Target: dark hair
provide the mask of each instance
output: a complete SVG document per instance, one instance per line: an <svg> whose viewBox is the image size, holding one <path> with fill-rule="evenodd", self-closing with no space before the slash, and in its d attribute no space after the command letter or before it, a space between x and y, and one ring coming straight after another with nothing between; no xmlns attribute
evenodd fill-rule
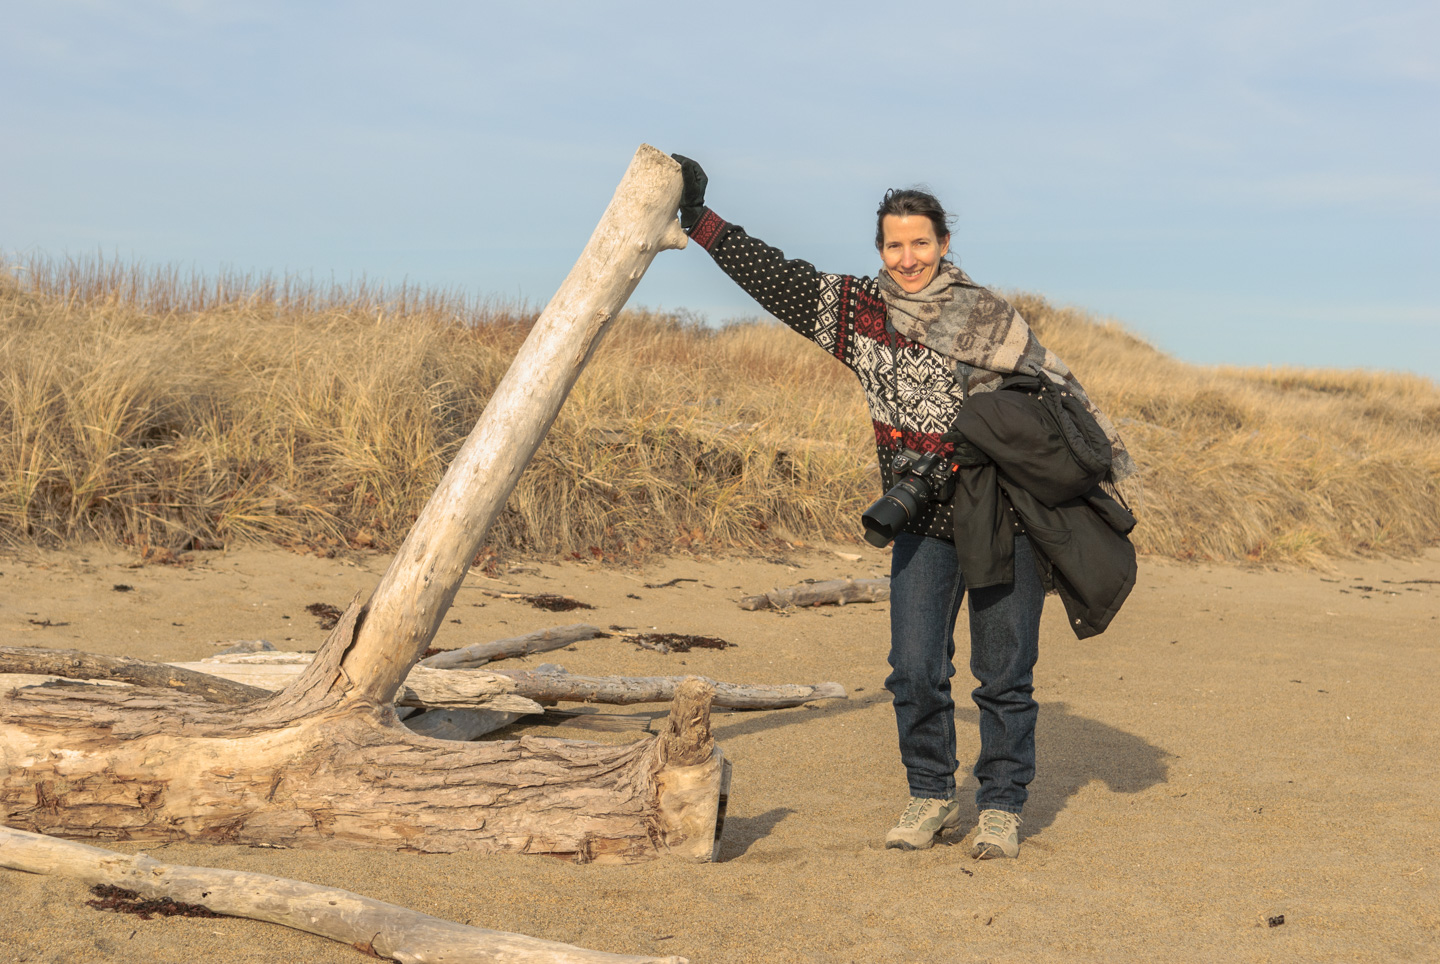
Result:
<svg viewBox="0 0 1440 964"><path fill-rule="evenodd" d="M902 217L920 215L929 218L934 227L936 239L941 241L950 235L949 224L950 216L946 214L938 199L928 192L916 189L888 189L877 211L876 232L876 250L882 249L884 241L883 228L884 218L889 215Z"/></svg>

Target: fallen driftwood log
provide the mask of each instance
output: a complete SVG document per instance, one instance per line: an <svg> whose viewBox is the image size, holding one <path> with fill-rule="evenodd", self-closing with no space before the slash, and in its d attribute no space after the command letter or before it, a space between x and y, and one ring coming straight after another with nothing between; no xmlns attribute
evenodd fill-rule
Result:
<svg viewBox="0 0 1440 964"><path fill-rule="evenodd" d="M522 713L541 712L543 708L518 693L517 684L494 672L471 670L440 670L416 665L411 670L395 695L395 705L425 708L482 709ZM239 655L171 665L200 674L207 673L269 692L283 689L313 662L314 654L277 652Z"/></svg>
<svg viewBox="0 0 1440 964"><path fill-rule="evenodd" d="M596 951L508 932L496 931L456 923L346 891L263 874L160 863L144 854L133 856L0 826L0 867L37 874L54 875L78 879L87 884L119 887L148 899L168 898L179 903L201 906L217 914L274 923L344 943L378 957L401 962L445 962L449 964L497 964L685 964L685 958L622 955Z"/></svg>
<svg viewBox="0 0 1440 964"><path fill-rule="evenodd" d="M576 642L609 635L598 628L584 623L540 630L526 635L484 643L473 644L460 648L440 652L420 660L417 665L437 669L474 669L493 661L523 656L562 648Z"/></svg>
<svg viewBox="0 0 1440 964"><path fill-rule="evenodd" d="M564 672L544 672L497 669L496 673L516 681L518 694L540 702L578 702L623 705L629 704L666 702L673 699L676 689L686 677L602 677L575 675ZM847 698L845 688L839 683L829 682L811 685L797 684L739 684L707 680L714 688L713 706L741 709L771 709L793 707L817 700Z"/></svg>
<svg viewBox="0 0 1440 964"><path fill-rule="evenodd" d="M648 739L617 746L538 738L476 743L431 740L406 729L391 709L402 682L435 635L484 539L606 329L659 251L687 242L675 216L682 184L677 163L652 147L642 145L575 266L536 322L476 424L372 594L351 601L314 659L282 692L242 704L220 704L170 687L135 690L109 686L24 686L0 702L0 809L20 829L78 836L147 840L189 840L299 847L356 846L431 852L457 851L547 853L581 861L631 861L666 853L713 859L725 763L708 732L710 687L703 685L671 707L684 740Z"/></svg>
<svg viewBox="0 0 1440 964"><path fill-rule="evenodd" d="M842 605L858 602L873 602L886 601L890 598L889 578L875 578L858 580L850 579L840 579L801 584L785 588L776 588L759 595L744 597L739 601L740 608L752 611L772 608L779 609L816 606L829 604Z"/></svg>
<svg viewBox="0 0 1440 964"><path fill-rule="evenodd" d="M689 677L605 677L568 674L563 668L528 670L437 670L416 665L404 682L396 703L424 707L475 708L540 712L543 708L524 709L505 700L621 704L669 702L680 682ZM800 684L739 684L706 679L714 688L714 706L744 709L770 709L791 707L821 699L846 698L846 691L840 683ZM178 665L202 672L209 672L259 687L281 688L309 662L313 654L278 652L234 655Z"/></svg>
<svg viewBox="0 0 1440 964"><path fill-rule="evenodd" d="M20 676L8 673L0 674L0 692L26 685L54 684L80 680L98 682L121 682L143 686L164 686L165 672L184 675L190 686L204 686L213 693L230 687L243 697L228 701L241 704L286 688L313 660L315 654L278 652L237 654L182 664L163 664L127 659L121 678L103 673L104 664L77 660L67 666L55 657L69 651L16 649L4 664L10 668L68 668L68 677L47 673ZM488 710L521 714L542 712L543 708L528 698L516 695L516 684L496 674L470 671L441 671L416 666L396 693L395 706L426 709L483 707ZM193 682L212 679L213 683Z"/></svg>
<svg viewBox="0 0 1440 964"><path fill-rule="evenodd" d="M0 674L22 673L81 680L101 679L194 694L210 702L232 704L249 702L270 695L267 691L200 671L122 656L107 656L71 650L54 650L23 647L0 647Z"/></svg>

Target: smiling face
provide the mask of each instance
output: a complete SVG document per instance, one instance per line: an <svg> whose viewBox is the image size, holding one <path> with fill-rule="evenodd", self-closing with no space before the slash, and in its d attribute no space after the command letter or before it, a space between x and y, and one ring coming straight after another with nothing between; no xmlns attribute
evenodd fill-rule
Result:
<svg viewBox="0 0 1440 964"><path fill-rule="evenodd" d="M948 251L950 238L948 232L943 239L937 238L932 220L925 215L885 215L882 221L882 242L880 251L884 267L896 283L907 293L916 293L926 287L933 278L941 260Z"/></svg>

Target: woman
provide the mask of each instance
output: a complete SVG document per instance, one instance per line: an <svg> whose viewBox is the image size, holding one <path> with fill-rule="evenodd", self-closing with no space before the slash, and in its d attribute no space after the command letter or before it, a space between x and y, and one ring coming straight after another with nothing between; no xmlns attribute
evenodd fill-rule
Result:
<svg viewBox="0 0 1440 964"><path fill-rule="evenodd" d="M685 180L680 213L682 225L726 273L770 313L845 363L860 379L871 411L884 490L895 485L894 457L903 451L951 453L951 440L943 439L970 394L995 389L1007 372L1047 373L1085 399L1063 362L1044 349L1010 305L974 283L950 261L948 217L935 197L917 190L890 190L878 210L875 242L884 268L877 278L826 274L757 240L704 205L707 177L696 162L676 154ZM970 591L971 670L981 684L971 695L979 709L981 749L974 769L980 815L971 855L980 858L1018 855L1018 826L1035 766L1033 676L1045 590L1030 541L1012 510L1004 540L1014 554L976 579L960 572L951 502L930 503L895 535L892 557L890 666L886 686L892 693L910 799L885 846L921 850L964 819L955 796L956 742L950 680L954 673L953 629L966 588ZM1109 424L1099 417L1112 441L1121 477L1130 465Z"/></svg>

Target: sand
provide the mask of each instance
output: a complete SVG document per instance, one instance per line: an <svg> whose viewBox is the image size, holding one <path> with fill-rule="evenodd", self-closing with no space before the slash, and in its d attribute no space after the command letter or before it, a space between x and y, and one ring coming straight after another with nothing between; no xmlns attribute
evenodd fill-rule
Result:
<svg viewBox="0 0 1440 964"><path fill-rule="evenodd" d="M454 920L617 952L685 955L695 962L1440 961L1440 549L1414 561L1340 561L1332 571L1284 571L1142 559L1139 587L1107 634L1081 643L1068 632L1058 599L1047 600L1037 678L1039 759L1017 861L971 861L961 832L927 852L885 851L880 842L907 798L884 681L888 618L885 603L780 613L740 611L738 597L811 578L885 573L886 553L848 548L860 561L814 549L767 560L667 557L640 568L554 563L466 583L436 645L457 646L575 621L725 637L735 648L663 655L617 639L592 640L521 662L558 662L575 672L652 675L693 672L739 682L842 682L851 698L798 709L716 714L714 731L735 768L720 862L696 866L663 860L631 867L577 866L546 858L268 850L218 846L117 844L168 862L253 870L336 886ZM387 561L377 555L325 560L274 549L199 553L192 565L130 567L130 556L94 550L0 555L0 644L71 648L165 660L203 659L220 639L265 638L281 648L314 649L325 636L306 604L342 604L372 585ZM277 926L233 919L143 919L86 908L87 890L73 881L0 871L0 962L360 962L358 951ZM481 588L568 593L598 608L558 615L482 594ZM961 760L974 759L976 712L964 695L957 713ZM622 740L638 736L562 729L543 732L568 738ZM972 685L963 664L955 683L962 694ZM613 708L661 715L663 706ZM693 578L659 590L644 584Z"/></svg>

